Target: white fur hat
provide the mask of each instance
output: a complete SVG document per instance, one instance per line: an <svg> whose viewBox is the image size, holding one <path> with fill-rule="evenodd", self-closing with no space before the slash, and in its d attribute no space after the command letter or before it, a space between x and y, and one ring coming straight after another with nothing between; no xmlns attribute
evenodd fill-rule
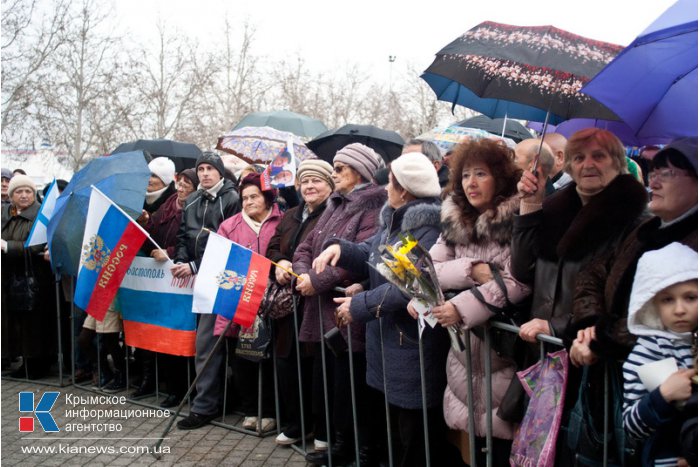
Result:
<svg viewBox="0 0 700 467"><path fill-rule="evenodd" d="M431 197L436 197L440 195L441 190L436 169L430 161L424 154L418 152L404 153L399 157L391 162L391 172L401 186L414 196L418 198Z"/></svg>
<svg viewBox="0 0 700 467"><path fill-rule="evenodd" d="M150 171L154 175L161 179L166 186L173 182L175 177L175 172L176 172L174 163L170 159L166 157L157 157L152 160L148 165Z"/></svg>
<svg viewBox="0 0 700 467"><path fill-rule="evenodd" d="M12 198L13 193L17 188L24 187L29 187L33 192L36 197L36 186L32 178L26 175L18 174L13 176L10 180L8 188L8 195Z"/></svg>
<svg viewBox="0 0 700 467"><path fill-rule="evenodd" d="M658 250L649 251L643 254L638 262L631 293L628 311L628 329L633 335L659 334L653 330L662 330L660 319L654 307L648 305L657 293L675 284L698 279L698 253L690 247L674 242Z"/></svg>

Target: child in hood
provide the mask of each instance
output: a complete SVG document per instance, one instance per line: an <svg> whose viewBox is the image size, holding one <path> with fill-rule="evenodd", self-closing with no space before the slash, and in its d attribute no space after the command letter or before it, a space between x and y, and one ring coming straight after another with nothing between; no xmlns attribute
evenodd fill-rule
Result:
<svg viewBox="0 0 700 467"><path fill-rule="evenodd" d="M696 251L679 243L673 243L661 249L647 252L639 260L631 293L628 320L629 332L638 337L637 343L623 366L624 388L623 420L626 432L633 438L644 441L642 456L644 465L688 465L679 463L679 437L680 427L685 418L680 409L697 389L697 369L694 365L694 343L696 339L698 312L698 255ZM661 360L666 360L669 365L678 369L665 372L655 367ZM647 371L660 380L655 383L646 375Z"/></svg>

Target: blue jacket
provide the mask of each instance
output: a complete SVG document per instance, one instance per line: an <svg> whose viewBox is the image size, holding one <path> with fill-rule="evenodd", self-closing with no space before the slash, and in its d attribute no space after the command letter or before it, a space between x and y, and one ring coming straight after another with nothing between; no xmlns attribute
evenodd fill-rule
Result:
<svg viewBox="0 0 700 467"><path fill-rule="evenodd" d="M354 296L351 302L351 312L354 322L367 322L366 335L367 380L368 385L384 393L380 327L384 343L384 355L387 386L386 396L390 404L407 409L418 409L422 407L418 338L418 324L408 313L406 309L409 299L366 263L377 264L379 260L378 246L389 243L398 242L400 233L411 233L427 251L436 241L440 233L440 204L436 198L414 200L397 210L385 205L380 214L381 230L361 245L341 240L341 255L338 266L356 272L361 272L370 279L370 289ZM449 337L445 329L437 325L434 329L426 327L423 334L426 394L428 407L440 407L446 383L445 363L449 347Z"/></svg>

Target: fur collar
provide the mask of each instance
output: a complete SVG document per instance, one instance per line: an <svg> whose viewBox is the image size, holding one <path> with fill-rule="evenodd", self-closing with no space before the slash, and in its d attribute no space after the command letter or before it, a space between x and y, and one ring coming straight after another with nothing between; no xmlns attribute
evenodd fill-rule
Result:
<svg viewBox="0 0 700 467"><path fill-rule="evenodd" d="M424 226L440 226L440 213L441 209L438 198L428 198L413 201L396 210L386 203L380 213L381 230L385 230L390 224L393 230L399 230L403 232L417 229ZM398 221L400 225L393 225Z"/></svg>
<svg viewBox="0 0 700 467"><path fill-rule="evenodd" d="M583 207L574 182L545 199L543 206L543 218L539 233L539 253L548 260L564 259L579 260L611 239L633 228L637 220L644 211L648 202L648 196L644 187L633 176L625 174L617 177L601 192L593 197Z"/></svg>
<svg viewBox="0 0 700 467"><path fill-rule="evenodd" d="M336 192L332 193L327 202L336 209L342 204L346 205L346 215L351 216L361 211L377 209L381 208L386 201L387 197L386 191L383 186L373 185L370 185L345 195L340 194Z"/></svg>
<svg viewBox="0 0 700 467"><path fill-rule="evenodd" d="M515 195L502 202L494 208L490 209L479 215L474 223L464 218L460 209L451 196L447 197L443 202L441 215L442 225L442 236L448 243L465 245L471 243L481 244L491 242L495 242L501 245L509 245L512 237L513 216L517 213L519 206L519 198Z"/></svg>

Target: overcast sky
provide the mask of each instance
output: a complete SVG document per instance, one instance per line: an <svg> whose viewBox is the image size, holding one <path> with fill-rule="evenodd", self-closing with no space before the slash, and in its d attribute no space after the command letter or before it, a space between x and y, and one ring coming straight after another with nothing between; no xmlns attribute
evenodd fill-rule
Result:
<svg viewBox="0 0 700 467"><path fill-rule="evenodd" d="M253 52L272 58L301 55L311 67L324 71L348 63L356 63L375 70L379 78L389 74L389 55L396 56L394 72L400 72L408 62L424 70L431 62L435 53L462 33L486 20L515 25L550 25L594 39L606 41L626 46L656 18L672 4L673 0L427 0L420 1L356 0L344 1L316 0L116 0L115 13L120 23L133 31L136 37L148 35L159 16L167 23L197 36L204 46L211 43L227 14L233 22L248 20L256 29Z"/></svg>

